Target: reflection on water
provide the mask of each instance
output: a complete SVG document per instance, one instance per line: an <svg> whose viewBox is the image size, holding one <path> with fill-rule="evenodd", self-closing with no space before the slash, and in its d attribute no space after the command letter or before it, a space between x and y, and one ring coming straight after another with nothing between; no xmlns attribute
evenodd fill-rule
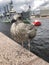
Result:
<svg viewBox="0 0 49 65"><path fill-rule="evenodd" d="M10 37L11 37L10 34L10 28L11 24L9 23L0 22L0 32L2 32L6 35Z"/></svg>
<svg viewBox="0 0 49 65"><path fill-rule="evenodd" d="M42 25L38 27L37 28L37 34L35 38L31 41L31 51L38 55L39 56L43 58L47 61L49 62L49 19L47 18L48 19L42 18L38 19L41 21ZM6 23L0 22L0 31L2 32L11 38L10 33L10 28L11 24L10 23ZM27 46L25 45L24 45L25 47ZM33 21L35 20L34 18Z"/></svg>

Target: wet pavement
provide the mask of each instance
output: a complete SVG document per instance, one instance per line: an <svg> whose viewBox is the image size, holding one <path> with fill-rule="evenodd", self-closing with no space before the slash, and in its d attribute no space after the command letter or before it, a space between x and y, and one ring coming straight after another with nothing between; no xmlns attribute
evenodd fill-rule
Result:
<svg viewBox="0 0 49 65"><path fill-rule="evenodd" d="M42 24L41 26L37 27L37 34L36 37L31 41L31 52L35 53L37 55L43 58L43 59L49 62L49 18L41 18L40 19L38 18L38 20L40 20ZM11 35L10 35L10 26L12 25L10 23L3 23L3 22L1 22L1 20L0 20L0 32L3 32L5 35L9 36L11 38ZM25 44L24 47L28 47ZM31 20L34 21L35 19ZM36 18L37 19L37 18Z"/></svg>

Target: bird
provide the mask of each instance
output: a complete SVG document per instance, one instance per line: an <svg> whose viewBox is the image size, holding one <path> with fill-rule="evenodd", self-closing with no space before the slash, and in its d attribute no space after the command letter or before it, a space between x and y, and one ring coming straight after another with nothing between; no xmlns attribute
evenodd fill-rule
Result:
<svg viewBox="0 0 49 65"><path fill-rule="evenodd" d="M30 51L30 42L36 35L36 31L35 26L31 24L27 24L22 21L21 18L22 17L18 17L16 21L12 23L10 30L11 34L11 35L15 41L22 44L22 48L24 43L24 42L28 41L28 47Z"/></svg>

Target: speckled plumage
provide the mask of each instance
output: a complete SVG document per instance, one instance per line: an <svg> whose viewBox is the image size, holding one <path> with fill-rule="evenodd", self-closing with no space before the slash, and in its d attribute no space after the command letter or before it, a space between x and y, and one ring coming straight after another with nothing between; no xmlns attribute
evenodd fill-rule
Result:
<svg viewBox="0 0 49 65"><path fill-rule="evenodd" d="M26 24L22 22L18 23L14 22L11 27L10 32L11 30L11 34L15 41L19 43L25 42L29 40L30 38L30 40L34 38L36 35L36 31L35 27L31 24Z"/></svg>

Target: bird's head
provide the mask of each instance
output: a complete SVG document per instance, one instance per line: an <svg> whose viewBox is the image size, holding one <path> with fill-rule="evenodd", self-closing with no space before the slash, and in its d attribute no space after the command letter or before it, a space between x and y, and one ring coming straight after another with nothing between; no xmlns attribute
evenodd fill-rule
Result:
<svg viewBox="0 0 49 65"><path fill-rule="evenodd" d="M16 22L18 20L12 19L11 22L12 23Z"/></svg>
<svg viewBox="0 0 49 65"><path fill-rule="evenodd" d="M21 16L17 14L15 16L14 14L12 21L11 19L11 23L18 22L16 21L21 20Z"/></svg>

